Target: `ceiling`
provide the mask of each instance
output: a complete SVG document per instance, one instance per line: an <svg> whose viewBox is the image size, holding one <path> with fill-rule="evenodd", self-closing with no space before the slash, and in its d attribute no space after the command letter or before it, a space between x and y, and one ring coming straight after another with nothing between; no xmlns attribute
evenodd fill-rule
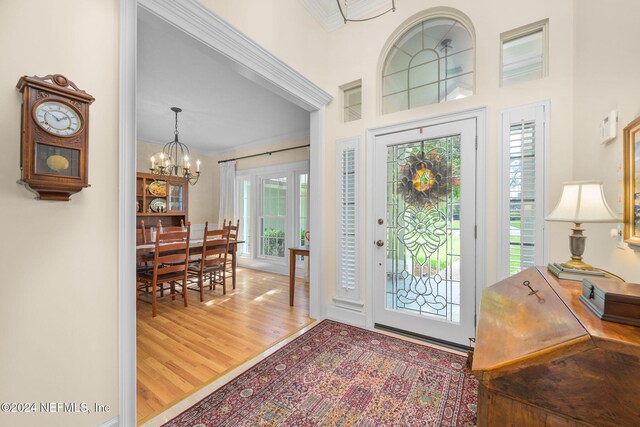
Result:
<svg viewBox="0 0 640 427"><path fill-rule="evenodd" d="M313 17L328 31L332 31L340 28L345 24L338 7L336 0L300 0L308 10ZM373 16L391 8L392 0L348 0L348 7L345 13L349 19L361 19ZM345 0L339 0L342 6L344 11Z"/></svg>
<svg viewBox="0 0 640 427"><path fill-rule="evenodd" d="M144 9L138 8L137 140L162 144L174 139L175 116L170 107L180 107L178 127L180 140L194 150L204 152L223 152L264 143L271 143L308 135L310 121L308 112L236 73L219 54Z"/></svg>

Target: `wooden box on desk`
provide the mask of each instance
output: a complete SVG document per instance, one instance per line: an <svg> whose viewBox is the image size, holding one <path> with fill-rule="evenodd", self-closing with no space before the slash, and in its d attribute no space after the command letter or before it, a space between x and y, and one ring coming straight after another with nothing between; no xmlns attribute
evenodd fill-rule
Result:
<svg viewBox="0 0 640 427"><path fill-rule="evenodd" d="M622 323L636 326L640 326L640 284L627 283L617 279L595 278L583 280L582 294L579 299L596 314L601 319L608 321Z"/></svg>
<svg viewBox="0 0 640 427"><path fill-rule="evenodd" d="M473 367L474 373L480 382L478 404L478 426L585 426L636 426L640 415L640 327L602 321L579 300L583 283L567 280L559 280L544 268L531 268L487 288L482 294ZM522 284L527 280L536 293Z"/></svg>

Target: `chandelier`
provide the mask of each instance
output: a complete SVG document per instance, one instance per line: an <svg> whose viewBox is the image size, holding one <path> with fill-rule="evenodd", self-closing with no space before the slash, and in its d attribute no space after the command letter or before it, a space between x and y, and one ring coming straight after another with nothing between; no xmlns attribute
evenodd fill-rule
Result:
<svg viewBox="0 0 640 427"><path fill-rule="evenodd" d="M165 144L157 160L154 155L151 158L151 173L158 176L166 178L173 176L182 177L192 185L196 184L200 175L200 160L197 160L195 173L192 172L191 168L189 147L179 141L178 122L178 113L183 110L175 106L170 108L175 114L175 123L174 140Z"/></svg>
<svg viewBox="0 0 640 427"><path fill-rule="evenodd" d="M391 0L391 7L385 11L373 16L366 18L356 19L352 19L348 18L349 0L342 0L344 7L341 3L341 0L336 0L338 7L343 19L345 24L348 22L361 22L371 20L379 17L389 12L395 12L396 9L395 4L395 0Z"/></svg>

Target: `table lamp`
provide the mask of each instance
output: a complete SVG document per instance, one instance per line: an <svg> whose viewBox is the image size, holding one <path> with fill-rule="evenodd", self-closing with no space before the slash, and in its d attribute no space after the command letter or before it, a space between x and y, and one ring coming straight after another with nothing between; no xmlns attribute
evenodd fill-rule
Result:
<svg viewBox="0 0 640 427"><path fill-rule="evenodd" d="M570 248L572 256L570 260L562 264L563 267L574 269L593 270L593 267L581 260L585 249L586 238L583 234L582 223L614 223L622 221L611 209L605 200L602 183L597 181L577 181L564 183L561 199L551 213L545 218L547 221L574 222L573 232L570 236Z"/></svg>

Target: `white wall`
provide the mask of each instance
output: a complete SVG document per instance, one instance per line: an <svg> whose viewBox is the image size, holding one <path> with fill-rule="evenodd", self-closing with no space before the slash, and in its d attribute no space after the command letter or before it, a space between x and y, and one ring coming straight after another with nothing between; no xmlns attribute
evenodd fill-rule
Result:
<svg viewBox="0 0 640 427"><path fill-rule="evenodd" d="M327 81L327 64L326 60L328 47L326 33L320 25L309 13L299 0L201 0L201 4L205 5L274 55L282 60L319 86L324 87Z"/></svg>
<svg viewBox="0 0 640 427"><path fill-rule="evenodd" d="M640 14L640 2L633 0L619 0L612 2L597 0L575 1L574 112L573 137L574 157L574 179L595 179L603 181L607 198L612 208L622 216L623 208L623 173L622 169L623 147L623 128L640 115L640 80L637 73L640 68L640 57L635 54L638 50L637 21ZM613 271L628 281L640 283L640 251L634 251L626 246L622 249L616 247L616 240L609 237L609 231L615 224L585 224L587 239L585 260L593 265ZM599 122L612 110L617 110L619 115L618 138L604 146L599 143Z"/></svg>
<svg viewBox="0 0 640 427"><path fill-rule="evenodd" d="M98 425L117 416L118 412L118 172L118 2L114 0L60 0L53 3L42 0L3 0L0 4L0 113L4 119L2 154L0 158L0 222L3 228L0 246L0 294L0 402L79 402L109 404L110 413L75 414L71 413L42 413L20 414L0 412L0 426L79 426ZM14 86L22 75L46 75L52 73L62 73L97 99L90 108L89 159L89 187L74 195L69 202L40 201L16 182L20 177L20 114L21 96Z"/></svg>
<svg viewBox="0 0 640 427"><path fill-rule="evenodd" d="M406 0L399 4L396 12L363 24L349 24L329 35L329 69L328 90L338 101L332 103L327 112L328 123L325 130L327 137L326 159L333 159L336 139L358 136L364 141L366 128L481 107L487 107L486 163L478 166L486 172L487 219L497 218L499 115L502 109L544 100L550 100L550 201L556 201L560 193L560 183L571 179L573 150L572 140L573 94L572 78L573 74L573 3L566 1L545 0L534 2L520 2L516 8L512 0L492 0L488 1L462 0L447 1L445 5L459 10L468 16L475 27L476 41L476 92L474 96L464 99L381 116L377 111L378 70L380 54L392 32L404 22L423 10L443 5L442 1L426 0ZM550 41L549 76L543 79L503 88L499 86L500 33L546 18L550 20ZM357 79L362 79L363 93L363 119L354 122L342 124L339 86ZM495 221L488 220L486 233L488 240L484 250L487 255L486 278L480 278L479 284L493 284L496 279L497 230ZM335 189L335 166L329 163L326 168L327 215L327 248L334 247ZM561 230L560 235L551 233L550 259L563 259L566 255L566 233ZM334 268L335 259L328 251L325 255L325 264L330 272ZM364 271L363 284L370 285L371 281ZM365 237L361 247L373 240ZM362 161L366 169L365 152L363 148Z"/></svg>
<svg viewBox="0 0 640 427"><path fill-rule="evenodd" d="M323 188L327 202L325 213L327 245L323 254L323 263L330 271L336 266L332 249L335 245L335 167L333 163L336 139L359 136L363 142L367 128L480 107L487 107L487 163L481 166L487 173L487 218L495 218L497 214L499 113L503 109L544 100L550 100L550 134L548 212L560 197L562 182L582 178L604 179L607 198L612 202L622 195L618 169L621 157L621 138L607 147L584 146L585 141L597 135L597 122L613 107L620 109L620 130L625 123L640 114L634 95L638 88L633 79L635 61L630 52L634 52L633 17L637 15L638 2L634 0L617 0L612 4L603 0L558 1L466 0L447 0L446 6L460 10L471 19L476 32L476 95L465 99L381 116L377 111L379 55L391 34L404 22L423 10L443 6L444 2L432 0L402 0L396 12L366 23L352 23L327 34L326 51L321 41L301 49L288 39L293 29L297 37L307 37L306 32L295 25L286 29L275 29L270 18L285 10L282 22L298 21L311 31L313 40L319 40L317 24L309 23L304 11L290 1L272 11L273 1L261 2L259 14L254 15L248 1L226 2L210 0L204 3L333 95L335 101L327 108L325 130L325 181ZM502 88L499 83L500 33L546 18L549 19L549 76L543 79ZM586 258L594 264L621 274L630 280L637 280L637 253L616 248L607 231L613 225L589 225ZM339 86L362 78L363 90L363 120L342 124ZM560 261L569 258L567 223L549 223L549 261ZM487 274L481 281L490 286L496 279L497 230L495 222L487 221ZM325 296L331 298L333 284L327 282ZM328 58L324 66L322 60L325 53Z"/></svg>
<svg viewBox="0 0 640 427"><path fill-rule="evenodd" d="M118 215L117 148L118 134L118 2L114 0L58 0L55 7L43 0L7 0L0 2L0 51L4 54L0 71L0 110L5 118L4 151L0 159L0 196L3 202L0 220L5 227L0 247L1 285L0 314L2 350L0 356L0 401L29 402L95 402L112 405L110 414L32 414L28 416L0 413L0 425L23 426L41 425L74 426L97 425L117 415L118 321L117 291ZM619 188L617 167L621 138L605 148L596 146L592 138L599 119L612 107L620 110L621 127L639 114L636 75L634 19L639 14L636 0L525 1L489 0L450 0L446 4L467 14L475 26L477 37L476 95L468 99L382 116L375 109L378 56L388 37L398 25L418 11L443 4L432 0L402 0L397 12L364 24L351 24L327 36L297 0L234 1L202 0L207 5L245 33L339 99L338 86L362 77L364 91L363 120L342 125L340 102L334 102L327 111L325 156L326 230L328 242L323 257L323 269L333 271L334 223L334 142L338 137L364 136L365 128L486 105L489 119L487 145L488 218L496 215L498 113L501 109L545 99L551 100L551 206L559 198L560 182L574 178L599 178L605 180L608 200L616 200ZM20 75L63 73L96 98L91 110L89 172L91 185L66 203L35 201L32 194L18 185L20 97L15 87ZM507 88L498 87L499 33L543 18L550 18L550 76L545 79ZM609 226L588 226L587 260L616 272L638 282L638 253L616 249L605 235ZM567 258L567 227L561 224L553 224L550 259ZM496 225L488 223L488 284L495 278ZM42 48L54 36L59 49ZM193 219L207 217L207 207L200 213L192 212ZM211 204L215 219L218 200L212 195ZM332 294L331 278L327 276L327 298Z"/></svg>

